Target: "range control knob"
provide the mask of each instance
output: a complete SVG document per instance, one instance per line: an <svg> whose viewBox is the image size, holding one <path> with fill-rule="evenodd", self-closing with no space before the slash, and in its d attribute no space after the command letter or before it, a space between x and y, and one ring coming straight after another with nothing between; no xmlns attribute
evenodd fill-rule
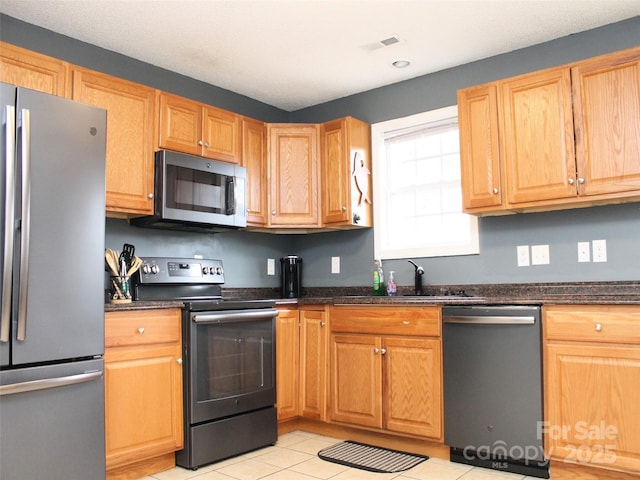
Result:
<svg viewBox="0 0 640 480"><path fill-rule="evenodd" d="M202 266L202 272L205 276L208 272L208 267L204 266L203 268Z"/></svg>
<svg viewBox="0 0 640 480"><path fill-rule="evenodd" d="M150 267L151 268L151 272L152 274L156 274L159 273L159 269L158 265L155 264Z"/></svg>
<svg viewBox="0 0 640 480"><path fill-rule="evenodd" d="M149 274L151 270L150 271L150 266L147 264L143 264L141 268L143 274Z"/></svg>
<svg viewBox="0 0 640 480"><path fill-rule="evenodd" d="M209 267L208 268L208 273L211 274L215 274L215 267L211 266Z"/></svg>
<svg viewBox="0 0 640 480"><path fill-rule="evenodd" d="M216 274L221 275L223 274L223 270L221 266L217 266L219 267L216 267Z"/></svg>

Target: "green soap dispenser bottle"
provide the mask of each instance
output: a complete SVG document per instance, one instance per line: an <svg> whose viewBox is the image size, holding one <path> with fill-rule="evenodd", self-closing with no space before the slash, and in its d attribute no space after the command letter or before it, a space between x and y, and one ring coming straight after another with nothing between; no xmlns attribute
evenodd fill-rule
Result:
<svg viewBox="0 0 640 480"><path fill-rule="evenodd" d="M374 260L373 283L373 296L384 296L385 294L384 277L381 260Z"/></svg>

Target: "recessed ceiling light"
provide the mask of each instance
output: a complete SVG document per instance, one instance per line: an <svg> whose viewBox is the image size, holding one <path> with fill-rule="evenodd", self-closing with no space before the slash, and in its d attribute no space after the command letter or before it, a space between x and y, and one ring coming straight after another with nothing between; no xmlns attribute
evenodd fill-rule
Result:
<svg viewBox="0 0 640 480"><path fill-rule="evenodd" d="M392 63L393 66L397 68L405 68L407 67L412 63L408 60L400 59L402 60L397 60Z"/></svg>

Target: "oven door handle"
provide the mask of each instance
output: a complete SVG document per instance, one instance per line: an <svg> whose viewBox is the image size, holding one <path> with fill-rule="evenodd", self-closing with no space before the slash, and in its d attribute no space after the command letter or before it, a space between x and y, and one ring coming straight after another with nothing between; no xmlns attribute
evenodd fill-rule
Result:
<svg viewBox="0 0 640 480"><path fill-rule="evenodd" d="M211 312L200 314L193 314L191 318L194 323L230 323L242 321L248 321L258 319L271 318L275 318L278 314L277 310L273 309L256 309L252 310L230 310L211 313Z"/></svg>

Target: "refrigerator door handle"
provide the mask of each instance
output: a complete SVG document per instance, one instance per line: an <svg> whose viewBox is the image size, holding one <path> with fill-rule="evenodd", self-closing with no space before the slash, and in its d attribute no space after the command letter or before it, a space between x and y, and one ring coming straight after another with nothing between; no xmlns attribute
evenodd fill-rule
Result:
<svg viewBox="0 0 640 480"><path fill-rule="evenodd" d="M80 374L60 377L43 379L0 386L0 396L29 392L46 389L72 385L89 382L102 378L103 374L103 371L93 371Z"/></svg>
<svg viewBox="0 0 640 480"><path fill-rule="evenodd" d="M20 229L21 229L20 273L18 303L18 317L16 338L20 341L25 341L26 337L29 260L30 220L31 182L31 162L30 139L31 135L30 112L28 109L21 109L20 113L18 129L20 143L21 147L22 189L22 205Z"/></svg>
<svg viewBox="0 0 640 480"><path fill-rule="evenodd" d="M14 246L15 183L15 108L11 105L7 105L4 112L5 116L4 130L5 140L4 150L5 162L5 201L4 224L4 250L1 299L2 305L0 315L0 342L8 342L10 334L11 314L12 267Z"/></svg>

